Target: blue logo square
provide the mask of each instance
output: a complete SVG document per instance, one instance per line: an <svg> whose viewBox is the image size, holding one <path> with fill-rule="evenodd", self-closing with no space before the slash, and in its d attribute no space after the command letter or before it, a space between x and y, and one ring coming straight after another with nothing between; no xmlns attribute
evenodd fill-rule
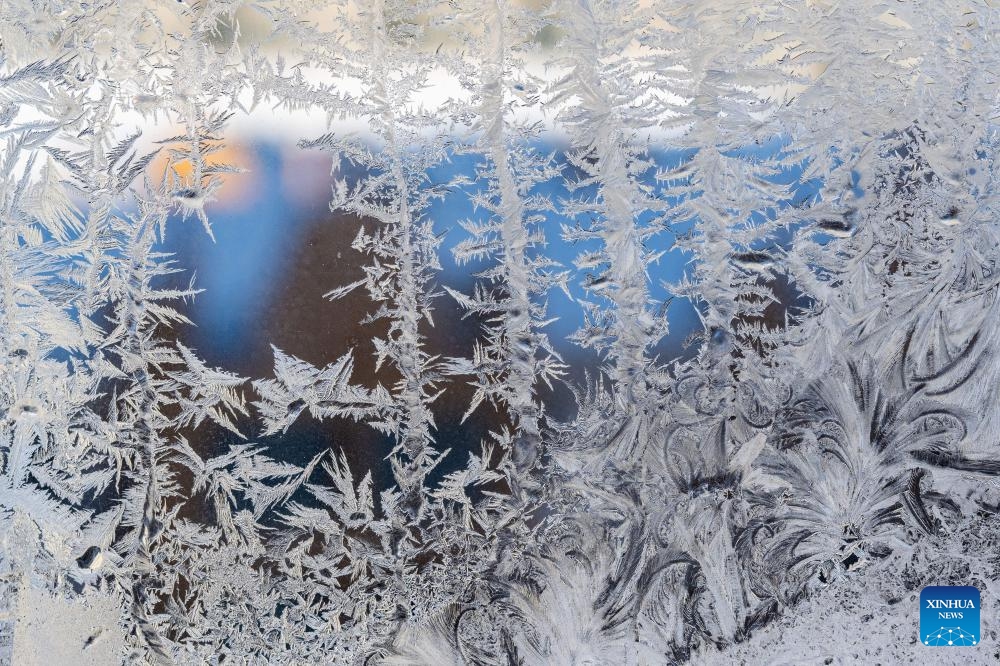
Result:
<svg viewBox="0 0 1000 666"><path fill-rule="evenodd" d="M920 593L920 638L923 645L950 647L977 645L981 639L980 630L980 593L977 588L970 586L927 586Z"/></svg>

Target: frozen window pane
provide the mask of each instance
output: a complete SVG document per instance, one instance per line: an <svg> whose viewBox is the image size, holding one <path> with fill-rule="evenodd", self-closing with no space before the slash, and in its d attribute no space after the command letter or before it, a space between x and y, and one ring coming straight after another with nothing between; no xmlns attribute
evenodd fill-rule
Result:
<svg viewBox="0 0 1000 666"><path fill-rule="evenodd" d="M631 664L867 660L928 662L911 635L914 590L927 585L972 585L998 611L1000 372L997 198L999 16L989 0L943 0L936 3L520 0L227 0L51 2L8 1L0 12L0 663Z"/></svg>

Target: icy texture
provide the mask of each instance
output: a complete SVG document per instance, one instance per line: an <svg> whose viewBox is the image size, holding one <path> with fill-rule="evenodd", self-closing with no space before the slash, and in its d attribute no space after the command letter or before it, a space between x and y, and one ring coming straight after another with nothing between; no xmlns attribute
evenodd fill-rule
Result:
<svg viewBox="0 0 1000 666"><path fill-rule="evenodd" d="M124 663L651 664L766 660L792 617L805 659L911 659L916 633L901 625L889 656L808 638L836 633L823 610L888 608L927 584L976 584L997 613L1000 337L998 196L1000 13L991 0L750 2L420 1L227 0L48 2L0 2L0 440L0 662L17 657L19 604L46 594L111 600L122 620L84 641L122 647ZM205 362L174 333L192 324L177 306L200 290L160 245L174 222L197 220L211 237L212 201L240 166L222 160L229 124L260 108L325 115L329 133L301 136L300 148L333 154L332 209L355 217L353 247L367 258L357 282L329 285L327 309L366 293L371 340L321 368L275 346L273 377L245 378ZM355 421L391 439L390 476L351 467L345 440L296 465L290 428L303 419ZM548 299L558 291L576 298L586 314L573 342L602 354L602 372L579 382L550 339ZM493 408L500 423L487 439L450 452L436 435L442 394L471 395L465 416ZM482 326L462 357L434 353L434 308L449 299ZM700 317L686 357L660 355L670 299L688 299ZM452 286L441 280L441 229L461 234L453 260L474 269L474 282ZM560 383L574 391L575 417L555 416L548 398ZM683 277L661 284L655 273L667 252L687 263ZM476 212L472 218L440 220L438 202L458 197ZM475 171L440 184L433 170L461 156ZM354 379L359 353L376 355L378 383ZM573 264L547 252L558 234L582 248ZM212 427L237 434L196 450L190 433ZM988 635L966 662L991 658L997 638ZM796 662L795 646L783 645L779 658Z"/></svg>

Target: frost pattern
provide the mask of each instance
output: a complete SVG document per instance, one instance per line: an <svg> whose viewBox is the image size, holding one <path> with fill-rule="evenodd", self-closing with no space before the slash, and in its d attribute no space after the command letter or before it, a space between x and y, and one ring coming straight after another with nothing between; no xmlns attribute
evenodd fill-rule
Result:
<svg viewBox="0 0 1000 666"><path fill-rule="evenodd" d="M19 600L45 589L68 600L98 592L119 607L123 663L654 664L747 657L785 612L869 586L870 604L893 604L922 584L975 584L997 599L1000 354L998 279L998 16L990 1L787 3L583 0L458 2L261 0L10 2L0 5L0 626L0 664L17 660ZM331 209L354 221L352 247L366 259L357 281L329 285L327 308L364 293L371 341L321 367L275 346L273 377L246 378L204 362L175 332L193 324L179 306L201 290L161 245L173 225L194 217L211 239L213 200L243 166L222 161L231 123L263 108L325 115L329 132L300 138L299 148L334 156ZM356 421L390 439L389 478L353 467L343 440L296 465L290 431L306 419ZM600 353L602 367L581 381L552 340L550 299L558 292L577 301L585 316L572 342ZM464 418L490 408L500 414L489 437L453 452L438 439L441 395L471 395ZM462 357L436 354L434 311L448 301L481 326ZM669 360L660 353L674 299L691 302L699 319L685 356ZM452 258L475 276L467 285L446 284L440 253L443 228L461 236ZM567 386L576 400L570 418L551 408L554 388ZM376 357L376 383L355 379L357 354ZM442 202L460 199L472 217L441 220ZM473 167L443 183L433 174L460 158ZM656 272L666 261L686 262L682 278L660 281ZM211 450L195 450L190 435L208 428L219 437ZM581 248L571 263L549 251L556 241Z"/></svg>

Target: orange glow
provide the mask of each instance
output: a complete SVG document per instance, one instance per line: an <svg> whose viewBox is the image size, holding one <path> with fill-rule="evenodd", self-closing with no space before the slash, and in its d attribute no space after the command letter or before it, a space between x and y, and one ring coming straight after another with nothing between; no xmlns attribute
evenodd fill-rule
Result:
<svg viewBox="0 0 1000 666"><path fill-rule="evenodd" d="M237 209L241 207L241 203L249 200L251 191L260 185L256 159L251 147L235 143L225 145L218 150L205 157L204 162L209 172L204 178L213 175L221 181L221 185L216 192L208 208ZM150 181L160 183L166 178L168 183L175 177L182 186L193 185L194 165L190 159L186 159L170 162L170 151L164 148L149 165L148 170ZM244 169L244 173L211 173L211 167L224 165Z"/></svg>

